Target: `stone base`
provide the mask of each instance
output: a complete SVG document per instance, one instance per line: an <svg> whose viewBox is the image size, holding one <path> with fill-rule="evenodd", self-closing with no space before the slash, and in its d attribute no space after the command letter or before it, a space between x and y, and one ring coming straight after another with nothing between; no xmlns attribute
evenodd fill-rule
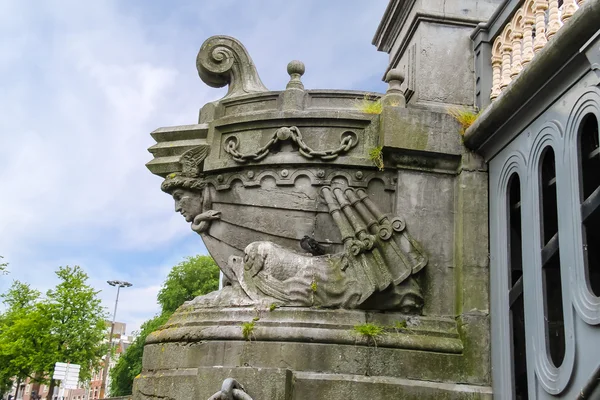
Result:
<svg viewBox="0 0 600 400"><path fill-rule="evenodd" d="M254 400L331 399L385 399L389 398L418 399L462 399L491 398L488 368L472 368L473 360L466 355L454 319L418 317L393 313L295 308L278 308L271 311L245 308L231 309L200 309L191 306L181 308L163 328L150 336L145 347L142 373L134 382L134 400L155 398L174 399L207 399L219 390L224 379L232 377L243 385ZM361 335L353 327L368 323L384 328L384 333L373 338ZM242 328L244 323L254 324L244 339Z"/></svg>
<svg viewBox="0 0 600 400"><path fill-rule="evenodd" d="M430 382L397 378L342 374L328 374L312 372L293 372L288 369L276 369L243 367L237 368L215 367L203 367L184 371L161 372L145 374L136 380L136 390L135 399L207 399L220 389L220 383L227 378L232 377L243 384L248 394L255 400L316 400L320 399L337 400L394 399L398 398L427 400L452 399L492 399L491 387L483 386Z"/></svg>

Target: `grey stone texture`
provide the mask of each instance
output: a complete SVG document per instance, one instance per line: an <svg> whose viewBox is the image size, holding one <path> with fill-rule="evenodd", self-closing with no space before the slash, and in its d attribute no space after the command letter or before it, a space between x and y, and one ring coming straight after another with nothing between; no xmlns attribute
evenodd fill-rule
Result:
<svg viewBox="0 0 600 400"><path fill-rule="evenodd" d="M149 337L144 353L144 371L135 381L137 399L169 394L170 398L190 398L169 390L181 385L202 399L214 394L225 377L232 377L242 383L253 398L285 399L289 398L306 399L313 389L313 398L326 398L334 387L342 391L336 395L358 400L368 392L405 395L409 398L436 398L489 398L489 376L486 368L481 368L486 356L481 348L490 344L485 341L487 325L474 316L465 318L466 322L459 326L453 318L407 316L403 314L356 311L322 310L302 308L255 309L247 308L212 310L187 305L180 310L167 325ZM353 328L367 322L384 328L384 332L374 338L363 336ZM244 340L242 325L252 321L255 325L248 339ZM471 349L464 347L461 335L478 339Z"/></svg>
<svg viewBox="0 0 600 400"><path fill-rule="evenodd" d="M372 398L441 399L491 399L489 360L487 224L487 171L481 159L463 147L457 123L438 108L426 104L472 104L464 94L473 77L459 81L459 89L418 83L422 90L412 101L421 103L422 108L406 108L407 91L402 88L410 78L396 69L387 74L389 92L369 99L384 103L380 114L367 114L362 107L366 92L305 90L301 80L305 65L295 61L288 66L290 80L285 91L264 90L248 56L227 56L233 71L224 82L224 73L199 67L201 77L210 84L230 84L227 97L201 107L198 125L157 129L151 134L158 142L149 149L155 158L147 164L150 171L165 178L163 189L174 196L178 208L204 242L230 283L224 289L183 305L162 328L150 335L145 348L142 373L135 381L134 398L203 399L217 393L226 377L238 380L253 399L357 399ZM312 301L320 296L330 299L351 295L352 285L326 285L329 279L362 269L367 273L358 283L375 287L370 294L361 288L357 305L345 310L332 303ZM446 47L468 43L468 33L447 34L443 29L456 30L458 16L450 23L419 21L415 28L420 35L446 35ZM299 241L307 234L326 248L326 256L304 254ZM418 307L403 307L401 297L406 287L417 294ZM419 68L446 61L432 46L430 60L423 56ZM244 47L232 38L210 38L240 51ZM478 9L466 17L470 22L488 11ZM393 258L382 243L391 237ZM401 267L407 271L395 277L390 269ZM313 279L327 270L330 278ZM406 5L409 15L421 15ZM301 302L289 300L300 292ZM389 274L392 283L378 278ZM197 63L204 66L204 53Z"/></svg>
<svg viewBox="0 0 600 400"><path fill-rule="evenodd" d="M472 45L468 35L478 24L487 20L503 0L415 0L411 1L391 0L372 42L379 50L389 53L390 59L388 70L399 68L405 73L405 80L402 86L405 92L409 107L445 108L449 105L459 105L472 106L474 102L473 90L475 86Z"/></svg>

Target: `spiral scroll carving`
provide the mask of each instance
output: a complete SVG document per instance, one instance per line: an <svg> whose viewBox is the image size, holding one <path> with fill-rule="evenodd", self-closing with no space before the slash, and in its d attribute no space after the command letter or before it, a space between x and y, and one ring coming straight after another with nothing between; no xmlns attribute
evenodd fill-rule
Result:
<svg viewBox="0 0 600 400"><path fill-rule="evenodd" d="M239 41L234 38L226 36L212 36L203 43L197 57L196 64L199 75L203 82L212 87L222 87L229 84L229 89L227 95L223 98L229 98L246 94L269 91L262 82L258 74L255 66L245 47Z"/></svg>

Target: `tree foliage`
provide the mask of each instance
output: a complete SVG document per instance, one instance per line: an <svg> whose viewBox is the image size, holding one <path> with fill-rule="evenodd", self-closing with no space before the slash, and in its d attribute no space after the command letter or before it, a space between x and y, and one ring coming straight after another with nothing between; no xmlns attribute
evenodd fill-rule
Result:
<svg viewBox="0 0 600 400"><path fill-rule="evenodd" d="M193 257L187 257L186 260L173 267L158 294L158 301L162 308L162 312L173 312L186 301L191 300L197 296L205 294L218 289L219 275L219 269L212 257L208 256L197 255Z"/></svg>
<svg viewBox="0 0 600 400"><path fill-rule="evenodd" d="M205 294L218 289L219 269L211 256L199 256L190 257L172 268L161 288L158 295L158 302L161 306L161 313L143 324L137 337L120 358L110 373L111 378L110 397L130 395L132 391L134 378L142 371L142 359L143 349L147 336L165 323L176 309L186 301L190 300L197 296Z"/></svg>
<svg viewBox="0 0 600 400"><path fill-rule="evenodd" d="M139 334L129 346L124 354L120 356L116 364L111 370L110 375L111 379L110 392L110 397L115 397L128 395L132 393L133 386L133 382L136 376L141 373L142 367L142 361L143 349L147 336L165 323L171 315L171 313L166 313L154 317L142 324Z"/></svg>
<svg viewBox="0 0 600 400"><path fill-rule="evenodd" d="M3 275L8 274L8 269L7 269L9 264L7 262L3 262L2 259L5 257L1 256L0 257L0 275Z"/></svg>
<svg viewBox="0 0 600 400"><path fill-rule="evenodd" d="M100 293L87 284L88 276L79 266L69 267L60 267L56 273L60 281L54 290L49 290L46 295L47 299L41 305L41 310L45 318L50 321L51 329L51 342L48 350L53 353L53 362L44 366L44 371L49 373L53 371L55 361L75 363L81 365L80 380L85 381L91 377L91 371L99 368L101 356L107 352L107 345L103 342L106 336L106 328L105 319L107 315L101 304L101 300L96 296Z"/></svg>
<svg viewBox="0 0 600 400"><path fill-rule="evenodd" d="M36 357L42 349L44 332L38 334L38 330L43 327L43 321L39 320L39 314L36 306L40 296L40 292L31 288L28 284L18 281L14 281L9 290L0 296L6 308L5 312L0 317L0 398L12 385L11 377L22 380L28 377L34 377Z"/></svg>
<svg viewBox="0 0 600 400"><path fill-rule="evenodd" d="M102 355L106 353L105 334L105 312L95 290L87 284L88 276L79 266L69 267L59 267L56 273L60 281L55 288L47 292L45 298L41 299L38 291L32 289L26 284L16 281L8 292L1 297L7 308L0 318L0 384L3 377L29 378L39 381L46 381L53 373L55 362L69 362L81 365L80 378L83 381L90 379L91 371L98 368ZM54 387L51 379L50 390Z"/></svg>

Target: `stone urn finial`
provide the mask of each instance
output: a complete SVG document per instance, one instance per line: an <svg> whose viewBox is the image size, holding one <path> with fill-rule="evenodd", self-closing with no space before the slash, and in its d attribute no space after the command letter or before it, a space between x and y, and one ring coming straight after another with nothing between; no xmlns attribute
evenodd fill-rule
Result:
<svg viewBox="0 0 600 400"><path fill-rule="evenodd" d="M401 86L404 81L405 77L403 72L399 68L394 68L386 74L385 80L388 84L388 88L385 95L383 99L383 105L405 107L406 101L403 90L402 91Z"/></svg>

